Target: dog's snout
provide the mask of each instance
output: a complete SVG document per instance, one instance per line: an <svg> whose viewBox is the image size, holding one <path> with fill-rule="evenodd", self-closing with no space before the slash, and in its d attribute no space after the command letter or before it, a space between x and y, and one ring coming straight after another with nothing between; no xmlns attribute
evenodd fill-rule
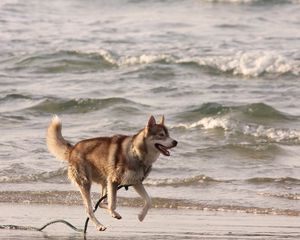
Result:
<svg viewBox="0 0 300 240"><path fill-rule="evenodd" d="M173 140L172 144L174 147L177 146L178 142L175 140Z"/></svg>

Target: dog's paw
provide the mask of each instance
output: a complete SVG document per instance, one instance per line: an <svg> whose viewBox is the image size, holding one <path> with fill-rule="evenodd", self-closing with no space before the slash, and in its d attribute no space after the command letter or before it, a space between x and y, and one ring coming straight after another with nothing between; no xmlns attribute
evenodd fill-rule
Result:
<svg viewBox="0 0 300 240"><path fill-rule="evenodd" d="M141 223L144 219L145 217L145 214L142 214L142 213L138 215L138 218Z"/></svg>
<svg viewBox="0 0 300 240"><path fill-rule="evenodd" d="M106 227L102 225L99 225L96 227L98 231L105 231L106 229Z"/></svg>
<svg viewBox="0 0 300 240"><path fill-rule="evenodd" d="M111 216L114 218L119 219L117 220L122 219L121 215L118 213L114 211L112 213L111 211Z"/></svg>

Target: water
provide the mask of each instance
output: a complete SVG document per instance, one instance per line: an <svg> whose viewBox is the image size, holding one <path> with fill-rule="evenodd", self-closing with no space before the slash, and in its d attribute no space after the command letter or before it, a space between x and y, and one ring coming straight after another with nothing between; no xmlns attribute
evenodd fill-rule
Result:
<svg viewBox="0 0 300 240"><path fill-rule="evenodd" d="M80 1L56 0L51 2L30 0L26 1L2 0L0 6L0 181L1 201L72 204L81 203L79 194L67 179L66 164L55 160L47 151L45 141L45 131L53 114L58 114L63 120L63 135L73 143L86 138L120 133L133 134L144 126L152 113L157 117L164 114L172 136L180 143L172 152L170 157L160 157L145 184L154 198L154 207L289 215L300 216L300 123L300 1L294 0L278 1L267 0L139 1ZM127 206L136 206L135 193L120 191L120 203Z"/></svg>

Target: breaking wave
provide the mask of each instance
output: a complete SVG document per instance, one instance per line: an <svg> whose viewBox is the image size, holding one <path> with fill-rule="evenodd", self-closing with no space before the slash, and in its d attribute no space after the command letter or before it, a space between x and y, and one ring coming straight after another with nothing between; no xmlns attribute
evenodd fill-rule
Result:
<svg viewBox="0 0 300 240"><path fill-rule="evenodd" d="M228 73L235 75L242 75L252 77L256 77L265 74L290 74L298 76L300 71L300 63L294 60L289 59L277 53L260 51L253 51L251 52L239 52L232 56L211 56L207 57L203 56L199 57L181 57L164 54L143 54L139 56L132 56L120 57L119 59L115 59L107 52L105 52L106 59L112 64L119 66L147 64L155 63L174 64L179 64L188 65L193 64L203 68L209 69L213 72Z"/></svg>
<svg viewBox="0 0 300 240"><path fill-rule="evenodd" d="M293 60L288 59L282 55L272 52L255 51L251 52L239 52L232 56L221 56L203 57L182 59L177 62L182 63L192 63L196 64L201 67L209 68L212 70L225 73L236 75L241 75L251 77L257 77L264 74L274 74L279 75L286 74L290 74L298 76L300 71L300 63Z"/></svg>
<svg viewBox="0 0 300 240"><path fill-rule="evenodd" d="M205 117L196 122L189 124L179 124L173 127L178 128L182 127L186 129L200 128L205 130L212 129L222 129L227 132L234 133L240 133L251 136L256 138L265 139L266 141L279 143L282 142L296 143L300 143L300 130L295 129L281 128L267 127L262 125L252 124L244 124L234 120L227 116L221 117Z"/></svg>
<svg viewBox="0 0 300 240"><path fill-rule="evenodd" d="M53 53L38 54L33 56L25 57L17 61L11 70L26 70L36 72L50 73L73 72L81 72L100 71L132 66L157 63L164 64L178 64L184 66L190 66L195 65L209 73L216 74L224 73L229 74L253 77L257 77L264 74L277 74L275 75L290 74L299 76L300 69L300 65L299 61L288 58L278 53L265 51L259 51L239 52L230 56L176 56L165 53L145 53L133 56L121 56L109 50L102 49L94 51L82 51L78 50L68 51L60 51Z"/></svg>
<svg viewBox="0 0 300 240"><path fill-rule="evenodd" d="M198 108L179 114L179 117L185 121L191 121L191 123L180 123L172 127L177 128L193 129L198 128L207 130L212 129L221 129L229 133L242 134L262 139L267 139L268 141L281 142L289 142L300 143L300 130L287 128L273 127L267 126L275 121L281 122L294 121L298 121L299 117L290 115L279 111L270 106L263 103L258 103L235 106L228 106L216 103L205 103Z"/></svg>

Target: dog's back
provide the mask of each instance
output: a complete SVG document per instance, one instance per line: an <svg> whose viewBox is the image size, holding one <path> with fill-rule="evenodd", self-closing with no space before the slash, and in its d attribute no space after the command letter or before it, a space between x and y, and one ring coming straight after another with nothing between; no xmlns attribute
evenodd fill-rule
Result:
<svg viewBox="0 0 300 240"><path fill-rule="evenodd" d="M111 181L121 184L123 175L128 168L129 157L128 156L129 148L131 137L123 135L116 135L112 137L102 137L84 140L77 143L72 149L70 153L69 162L70 166L79 167L79 165L83 165L90 175L89 178L94 182L99 183L102 185L106 185L106 179L110 178ZM70 176L73 180L75 177Z"/></svg>

